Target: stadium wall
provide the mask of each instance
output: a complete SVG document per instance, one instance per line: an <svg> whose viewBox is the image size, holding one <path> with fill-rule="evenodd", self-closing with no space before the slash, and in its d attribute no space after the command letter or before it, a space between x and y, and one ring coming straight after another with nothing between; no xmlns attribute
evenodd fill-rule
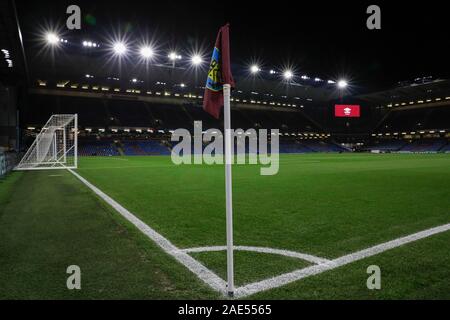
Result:
<svg viewBox="0 0 450 320"><path fill-rule="evenodd" d="M17 113L17 94L16 90L12 87L5 87L0 84L0 149L7 150L17 149L17 130L18 124Z"/></svg>

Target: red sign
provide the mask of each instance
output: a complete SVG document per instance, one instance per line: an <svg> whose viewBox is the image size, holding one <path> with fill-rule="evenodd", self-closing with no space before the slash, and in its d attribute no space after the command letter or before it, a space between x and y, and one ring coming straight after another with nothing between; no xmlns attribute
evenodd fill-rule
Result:
<svg viewBox="0 0 450 320"><path fill-rule="evenodd" d="M358 105L335 105L335 116L338 117L360 117L360 106Z"/></svg>

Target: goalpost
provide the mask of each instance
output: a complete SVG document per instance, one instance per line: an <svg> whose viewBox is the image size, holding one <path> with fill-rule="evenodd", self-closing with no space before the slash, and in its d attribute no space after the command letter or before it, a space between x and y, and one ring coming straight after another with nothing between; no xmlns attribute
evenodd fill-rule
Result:
<svg viewBox="0 0 450 320"><path fill-rule="evenodd" d="M40 132L31 146L14 170L28 170L51 169L76 169L78 160L77 140L78 130L78 119L77 114L57 114L51 116Z"/></svg>

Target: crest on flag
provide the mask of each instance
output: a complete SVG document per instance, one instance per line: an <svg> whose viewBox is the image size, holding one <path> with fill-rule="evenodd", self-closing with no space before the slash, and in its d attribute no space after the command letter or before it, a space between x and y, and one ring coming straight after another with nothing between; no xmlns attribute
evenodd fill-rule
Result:
<svg viewBox="0 0 450 320"><path fill-rule="evenodd" d="M212 57L207 77L206 86L207 89L214 91L219 91L223 89L223 83L221 67L220 62L220 51L216 46L213 51Z"/></svg>

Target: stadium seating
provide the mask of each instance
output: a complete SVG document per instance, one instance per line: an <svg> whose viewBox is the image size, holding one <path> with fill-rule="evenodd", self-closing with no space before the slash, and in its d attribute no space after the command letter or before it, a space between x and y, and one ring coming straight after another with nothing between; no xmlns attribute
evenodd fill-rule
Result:
<svg viewBox="0 0 450 320"><path fill-rule="evenodd" d="M348 151L348 150L333 143L323 141L309 140L307 141L302 142L305 146L315 152L343 152Z"/></svg>
<svg viewBox="0 0 450 320"><path fill-rule="evenodd" d="M78 156L115 156L121 155L120 154L115 146L114 146L112 141L80 141L78 148Z"/></svg>
<svg viewBox="0 0 450 320"><path fill-rule="evenodd" d="M22 111L22 121L28 126L34 127L38 130L47 121L51 114L68 113L77 113L79 117L79 126L86 131L87 137L80 139L79 152L80 156L93 155L168 155L174 144L166 143L160 139L168 139L166 135L170 130L185 128L192 132L194 121L202 121L202 130L213 128L223 130L223 121L215 119L203 110L201 104L197 100L180 104L152 102L129 98L112 99L107 97L97 98L79 95L69 96L61 95L31 94L32 98ZM278 129L286 135L280 136L279 153L338 152L346 152L346 148L332 142L319 139L296 139L298 133L311 132L333 132L329 119L314 117L314 110L298 109L280 109L260 108L253 106L233 106L231 113L233 129ZM370 130L379 133L396 132L399 138L399 133L415 131L420 134L435 132L434 138L424 138L410 142L400 139L382 139L376 142L363 138L367 146L360 149L362 151L378 150L382 152L450 152L448 141L442 133L448 132L447 125L450 109L442 107L434 107L390 112L384 120L379 123L378 127ZM356 130L345 123L337 123L348 130ZM103 136L102 140L95 140L95 135ZM112 142L111 133L115 138L119 143ZM337 133L332 137L339 140ZM104 140L105 135L109 137L109 141ZM248 144L244 150L248 154ZM239 152L235 145L235 154ZM342 142L346 141L346 135Z"/></svg>
<svg viewBox="0 0 450 320"><path fill-rule="evenodd" d="M153 124L151 115L149 114L145 104L139 101L115 100L108 100L106 105L109 113L112 124L119 126L144 127L152 127Z"/></svg>
<svg viewBox="0 0 450 320"><path fill-rule="evenodd" d="M380 141L380 142L369 145L362 149L369 151L372 150L377 150L385 152L397 151L406 146L407 142L403 140L389 140L385 141Z"/></svg>
<svg viewBox="0 0 450 320"><path fill-rule="evenodd" d="M424 138L426 139L414 140L410 141L404 140L391 140L381 141L377 143L372 144L362 149L367 151L374 150L378 150L384 152L443 152L447 151L450 147L448 143L445 139L439 138Z"/></svg>
<svg viewBox="0 0 450 320"><path fill-rule="evenodd" d="M443 139L424 139L422 140L415 140L400 149L400 152L435 152L439 151L447 144L445 140Z"/></svg>
<svg viewBox="0 0 450 320"><path fill-rule="evenodd" d="M450 142L449 142L439 150L442 152L449 153L450 153Z"/></svg>
<svg viewBox="0 0 450 320"><path fill-rule="evenodd" d="M297 153L320 152L344 152L348 150L335 144L331 142L327 142L318 140L304 140L298 141L292 140L294 141L288 141L280 142L280 153Z"/></svg>
<svg viewBox="0 0 450 320"><path fill-rule="evenodd" d="M168 147L164 145L159 141L155 140L128 140L122 141L123 147L123 151L124 155L130 156L141 155L169 155L170 151Z"/></svg>
<svg viewBox="0 0 450 320"><path fill-rule="evenodd" d="M146 139L148 140L137 139L133 140L129 138L115 142L109 140L95 141L88 139L80 139L79 152L79 156L117 156L122 154L127 156L144 155L170 155L172 149L178 142L165 141L164 139L156 140ZM344 152L348 150L331 142L316 140L307 141L293 140L280 140L279 149L279 153L300 153L323 152ZM237 146L240 142L236 142L234 148L234 154L241 154L241 148ZM244 153L249 153L249 146L247 141L244 147ZM194 154L194 146L192 142L191 149L191 154ZM271 152L270 142L267 147L267 152ZM202 152L207 144L202 144Z"/></svg>
<svg viewBox="0 0 450 320"><path fill-rule="evenodd" d="M386 130L390 132L413 131L427 129L447 128L448 124L448 120L450 117L450 108L446 107L438 107L434 108L426 108L404 111L392 111L385 120L380 124L379 129Z"/></svg>
<svg viewBox="0 0 450 320"><path fill-rule="evenodd" d="M309 148L304 145L294 141L290 142L280 142L279 148L279 152L282 153L304 153L313 152L313 150Z"/></svg>

